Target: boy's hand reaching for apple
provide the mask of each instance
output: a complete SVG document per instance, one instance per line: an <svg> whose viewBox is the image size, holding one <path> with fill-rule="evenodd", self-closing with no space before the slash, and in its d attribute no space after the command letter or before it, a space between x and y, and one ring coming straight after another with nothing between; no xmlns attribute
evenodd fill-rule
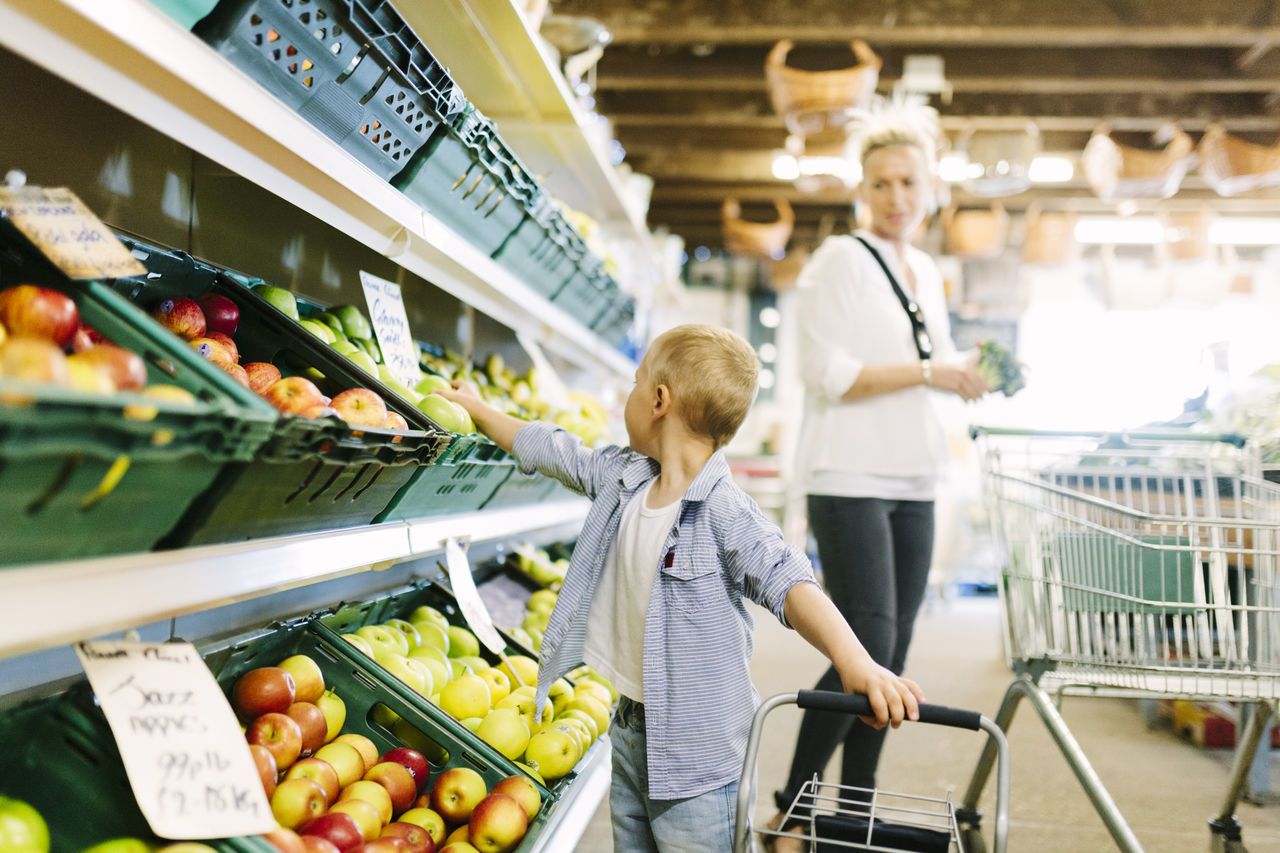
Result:
<svg viewBox="0 0 1280 853"><path fill-rule="evenodd" d="M439 389L435 393L463 407L473 414L473 407L484 402L480 395L476 386L471 383L460 380L452 380L448 389Z"/></svg>
<svg viewBox="0 0 1280 853"><path fill-rule="evenodd" d="M875 716L859 718L876 729L883 729L887 724L897 729L904 720L918 720L918 706L925 698L922 689L910 679L896 675L886 668L876 663L868 656L851 666L838 669L845 692L865 694L868 698Z"/></svg>

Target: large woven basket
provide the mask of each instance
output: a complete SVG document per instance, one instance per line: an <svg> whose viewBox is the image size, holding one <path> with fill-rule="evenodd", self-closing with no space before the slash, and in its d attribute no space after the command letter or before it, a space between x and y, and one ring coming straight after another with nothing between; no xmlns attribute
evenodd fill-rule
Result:
<svg viewBox="0 0 1280 853"><path fill-rule="evenodd" d="M1148 198L1167 198L1175 195L1194 158L1194 145L1190 137L1178 127L1170 126L1163 132L1171 137L1162 150L1148 150L1120 144L1112 140L1110 128L1103 126L1095 130L1084 150L1082 160L1088 183L1096 195L1102 200Z"/></svg>
<svg viewBox="0 0 1280 853"><path fill-rule="evenodd" d="M785 199L779 198L773 201L778 217L775 222L758 222L741 219L741 206L735 198L726 198L722 204L722 229L726 248L732 253L770 260L782 259L793 231L795 218L793 209Z"/></svg>
<svg viewBox="0 0 1280 853"><path fill-rule="evenodd" d="M1259 190L1280 187L1280 139L1272 147L1251 143L1231 135L1221 125L1213 124L1207 128L1198 148L1200 173L1208 184L1220 195L1228 197Z"/></svg>
<svg viewBox="0 0 1280 853"><path fill-rule="evenodd" d="M1074 231L1078 216L1074 212L1062 211L1042 212L1034 205L1027 210L1024 218L1025 232L1022 250L1022 261L1029 264L1060 265L1074 260L1079 253Z"/></svg>
<svg viewBox="0 0 1280 853"><path fill-rule="evenodd" d="M967 209L958 211L953 208L944 209L941 214L947 254L964 259L981 259L998 257L1005 249L1008 235L1009 217L1003 206L995 203L988 209Z"/></svg>
<svg viewBox="0 0 1280 853"><path fill-rule="evenodd" d="M849 110L868 105L877 86L882 60L862 39L851 42L851 48L859 64L847 68L825 71L807 71L786 65L787 57L794 45L791 40L781 40L773 47L766 60L765 71L770 98L775 110L783 117L790 132L803 137L830 137L840 135L849 122Z"/></svg>

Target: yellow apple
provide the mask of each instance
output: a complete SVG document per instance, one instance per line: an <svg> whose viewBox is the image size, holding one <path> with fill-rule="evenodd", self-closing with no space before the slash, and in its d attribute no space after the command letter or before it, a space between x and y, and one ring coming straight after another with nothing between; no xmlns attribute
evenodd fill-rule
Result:
<svg viewBox="0 0 1280 853"><path fill-rule="evenodd" d="M435 623L443 630L447 630L450 624L445 616L438 610L432 607L423 605L416 608L409 614L408 619L411 623L415 623L423 621L429 621Z"/></svg>
<svg viewBox="0 0 1280 853"><path fill-rule="evenodd" d="M575 687L575 698L566 705L566 712L578 710L586 712L593 718L597 725L598 733L603 734L609 728L610 715L607 705L590 696L577 695L577 691Z"/></svg>
<svg viewBox="0 0 1280 853"><path fill-rule="evenodd" d="M447 653L449 649L450 640L446 629L441 627L438 623L428 620L411 623L418 632L420 639L420 646L431 646Z"/></svg>
<svg viewBox="0 0 1280 853"><path fill-rule="evenodd" d="M420 646L423 641L416 627L406 620L398 619L391 619L384 622L384 626L398 631L403 634L408 642L409 647L405 654Z"/></svg>
<svg viewBox="0 0 1280 853"><path fill-rule="evenodd" d="M555 680L550 688L549 696L554 713L558 715L563 712L570 701L575 698L575 689L565 678Z"/></svg>
<svg viewBox="0 0 1280 853"><path fill-rule="evenodd" d="M488 713L492 706L488 683L479 676L472 674L465 674L449 682L441 691L441 708L457 719L472 717L482 717Z"/></svg>
<svg viewBox="0 0 1280 853"><path fill-rule="evenodd" d="M325 742L328 743L338 736L346 719L346 711L345 702L335 693L331 690L325 690L315 702L324 715L327 725Z"/></svg>
<svg viewBox="0 0 1280 853"><path fill-rule="evenodd" d="M434 673L430 665L424 660L410 656L404 659L407 665L418 672L421 676L423 680L423 687L416 692L423 696L431 696L435 691L435 680Z"/></svg>
<svg viewBox="0 0 1280 853"><path fill-rule="evenodd" d="M480 651L479 641L471 631L461 626L450 625L447 630L450 644L449 655L456 658L470 656L478 656Z"/></svg>
<svg viewBox="0 0 1280 853"><path fill-rule="evenodd" d="M471 717L458 721L472 732L477 732L479 727L483 723L483 718L479 717Z"/></svg>
<svg viewBox="0 0 1280 853"><path fill-rule="evenodd" d="M525 607L530 612L550 614L554 608L558 597L558 593L545 589L534 591Z"/></svg>
<svg viewBox="0 0 1280 853"><path fill-rule="evenodd" d="M512 708L500 708L489 712L475 731L478 736L508 758L514 760L520 757L529 743L530 735L529 727L519 710Z"/></svg>
<svg viewBox="0 0 1280 853"><path fill-rule="evenodd" d="M383 824L390 823L393 813L393 806L391 798L386 788L376 782L362 779L351 783L343 788L338 800L341 802L353 799L365 801L377 808L379 816Z"/></svg>
<svg viewBox="0 0 1280 853"><path fill-rule="evenodd" d="M457 659L471 667L472 671L477 674L492 667L484 658L477 655L467 655L465 656L458 656Z"/></svg>
<svg viewBox="0 0 1280 853"><path fill-rule="evenodd" d="M537 770L527 764L519 762L514 762L519 769L541 784L546 786L546 781Z"/></svg>
<svg viewBox="0 0 1280 853"><path fill-rule="evenodd" d="M517 655L507 657L497 668L508 676L513 687L524 685L536 685L538 670L538 662L526 656Z"/></svg>
<svg viewBox="0 0 1280 853"><path fill-rule="evenodd" d="M442 688L452 677L452 666L431 653L440 651L420 648L412 652L409 659L420 663L426 667L432 676L433 692Z"/></svg>
<svg viewBox="0 0 1280 853"><path fill-rule="evenodd" d="M591 741L593 742L600 736L600 731L594 717L586 712L578 709L568 709L556 718L556 722L576 719L582 722L587 728L590 734Z"/></svg>
<svg viewBox="0 0 1280 853"><path fill-rule="evenodd" d="M489 667L476 673L490 685L491 698L494 704L509 695L511 688L510 682L507 676L496 668Z"/></svg>
<svg viewBox="0 0 1280 853"><path fill-rule="evenodd" d="M362 636L351 633L344 633L340 637L369 657L374 657L374 650L369 641Z"/></svg>
<svg viewBox="0 0 1280 853"><path fill-rule="evenodd" d="M469 664L456 658L450 658L450 665L452 676L455 679L468 674L473 674L473 671Z"/></svg>
<svg viewBox="0 0 1280 853"><path fill-rule="evenodd" d="M358 636L363 637L373 649L375 656L380 652L388 652L403 655L407 655L409 651L408 639L399 631L379 625L372 625L359 628L356 632Z"/></svg>
<svg viewBox="0 0 1280 853"><path fill-rule="evenodd" d="M540 773L544 779L554 782L568 774L576 764L580 757L575 741L569 734L552 729L539 732L530 739L526 752L526 761Z"/></svg>
<svg viewBox="0 0 1280 853"><path fill-rule="evenodd" d="M549 728L555 731L560 731L570 735L574 739L580 754L584 753L591 743L589 732L583 722L579 720L559 720L552 723Z"/></svg>
<svg viewBox="0 0 1280 853"><path fill-rule="evenodd" d="M387 654L379 657L378 661L388 672L411 688L414 692L422 693L426 687L425 679L421 671L410 665L407 658L401 655Z"/></svg>
<svg viewBox="0 0 1280 853"><path fill-rule="evenodd" d="M435 844L440 845L445 837L446 828L444 820L438 813L431 809L423 807L416 807L407 811L399 817L399 821L416 825L426 830Z"/></svg>
<svg viewBox="0 0 1280 853"><path fill-rule="evenodd" d="M574 698L586 695L594 697L607 709L611 706L613 700L608 688L596 681L588 679L584 679L574 687Z"/></svg>

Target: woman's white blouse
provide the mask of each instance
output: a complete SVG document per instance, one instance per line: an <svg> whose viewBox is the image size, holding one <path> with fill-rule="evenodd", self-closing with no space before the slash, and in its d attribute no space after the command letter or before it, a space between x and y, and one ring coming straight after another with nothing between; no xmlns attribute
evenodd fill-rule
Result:
<svg viewBox="0 0 1280 853"><path fill-rule="evenodd" d="M922 385L853 402L842 400L865 366L918 363L911 322L876 260L853 236L828 237L800 275L798 299L801 325L802 376L806 386L806 402L799 456L800 473L807 494L911 500L932 500L946 447L931 391ZM905 256L917 283L914 297L922 309L933 344L935 361L955 356L941 275L929 255L911 246ZM858 234L875 246L906 292L912 295L894 246L862 230Z"/></svg>

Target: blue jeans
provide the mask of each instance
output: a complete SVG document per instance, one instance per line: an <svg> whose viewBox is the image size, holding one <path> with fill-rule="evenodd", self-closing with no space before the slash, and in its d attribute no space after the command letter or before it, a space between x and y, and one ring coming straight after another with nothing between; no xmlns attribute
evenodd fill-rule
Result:
<svg viewBox="0 0 1280 853"><path fill-rule="evenodd" d="M737 780L705 794L678 800L654 800L649 798L645 731L642 706L623 697L609 733L613 752L610 805L615 853L731 853L738 786Z"/></svg>

